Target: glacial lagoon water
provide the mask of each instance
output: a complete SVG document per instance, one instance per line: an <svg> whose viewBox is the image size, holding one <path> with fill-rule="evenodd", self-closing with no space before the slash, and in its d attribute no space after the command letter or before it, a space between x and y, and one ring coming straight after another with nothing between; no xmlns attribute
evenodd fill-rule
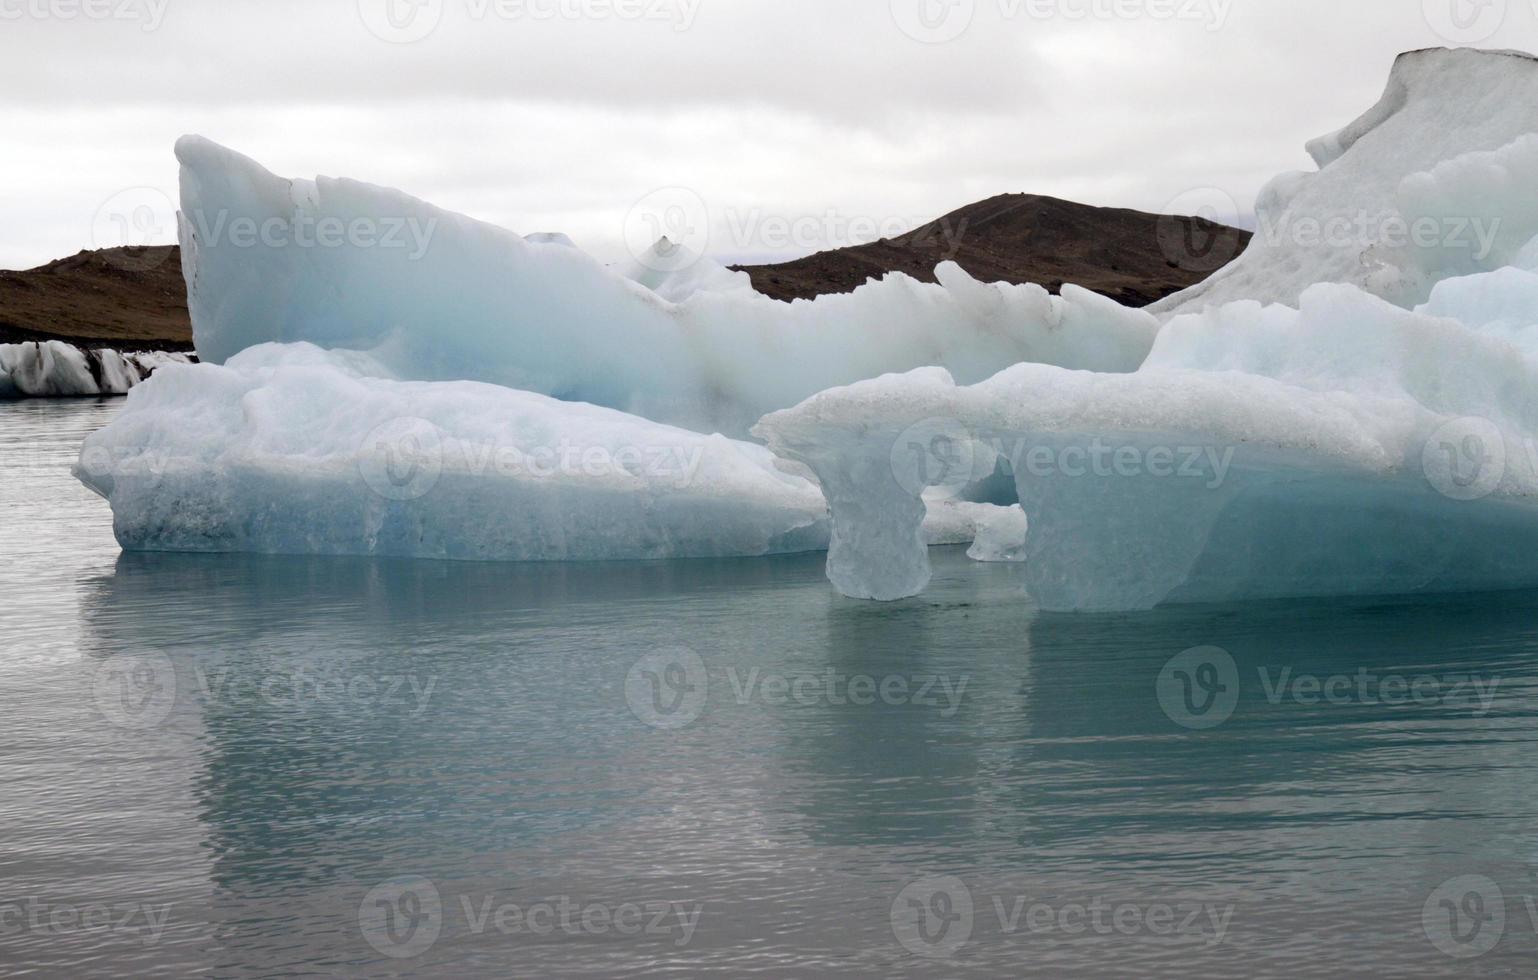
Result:
<svg viewBox="0 0 1538 980"><path fill-rule="evenodd" d="M606 976L1531 977L1538 953L1538 594L1265 603L1110 616L1044 616L1023 597L1019 568L971 564L958 549L936 551L936 585L920 600L873 606L835 596L815 555L774 560L543 566L119 553L106 507L67 473L80 443L120 402L0 404L0 974L11 976Z"/></svg>

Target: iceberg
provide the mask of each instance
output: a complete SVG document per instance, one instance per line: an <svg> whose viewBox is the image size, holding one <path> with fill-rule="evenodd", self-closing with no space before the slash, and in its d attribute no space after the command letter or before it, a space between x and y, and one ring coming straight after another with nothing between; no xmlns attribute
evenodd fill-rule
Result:
<svg viewBox="0 0 1538 980"><path fill-rule="evenodd" d="M368 355L298 344L251 347L222 365L169 365L131 393L128 403L111 424L86 439L75 473L86 485L111 502L117 539L126 550L362 555L468 560L532 561L754 556L824 550L828 539L827 511L820 492L804 477L783 472L764 447L683 430L606 409L483 383L398 381ZM926 533L934 544L968 543L997 507L936 500Z"/></svg>
<svg viewBox="0 0 1538 980"><path fill-rule="evenodd" d="M977 384L933 367L842 386L765 417L753 431L779 455L811 469L828 500L833 522L827 573L838 591L857 599L896 600L921 593L931 574L919 533L926 487L965 484L1001 464L1011 474L1028 522L1025 575L1031 597L1047 611L1140 610L1167 603L1324 595L1469 591L1538 585L1538 204L1529 190L1538 179L1538 62L1526 54L1428 50L1400 57L1383 102L1344 131L1311 143L1319 173L1278 177L1260 196L1261 232L1242 258L1204 283L1155 307L1164 322L1146 360L1130 374L1021 363ZM1339 220L1345 228L1359 215L1370 216L1365 237L1341 243L1268 234L1264 226ZM1389 242L1375 231L1428 220L1439 235ZM1446 235L1452 228L1474 236L1474 250Z"/></svg>
<svg viewBox="0 0 1538 980"><path fill-rule="evenodd" d="M532 238L443 210L402 193L347 179L288 180L272 175L253 161L202 138L185 136L175 147L181 166L180 239L197 351L203 360L221 364L242 350L262 343L303 341L328 349L368 351L396 379L474 380L614 409L696 431L741 437L764 413L793 405L818 391L895 371L939 364L964 381L980 381L1017 362L1033 361L1101 371L1133 371L1146 356L1159 326L1155 316L1071 286L1055 297L1038 285L981 284L952 262L940 267L938 285L895 274L851 293L786 304L752 291L747 275L700 263L666 239L637 259L637 269L612 270L565 240Z"/></svg>
<svg viewBox="0 0 1538 980"><path fill-rule="evenodd" d="M1334 594L1471 590L1538 584L1538 204L1527 190L1538 177L1538 62L1516 54L1426 50L1399 58L1382 102L1353 124L1310 145L1319 172L1277 177L1257 202L1261 234L1235 264L1148 312L1079 289L982 283L946 262L932 285L894 274L847 294L785 304L754 293L747 279L662 238L627 268L609 269L557 233L522 236L356 180L278 178L246 158L195 136L181 139L181 239L200 366L169 366L132 392L126 411L85 443L78 474L110 503L124 548L386 555L474 560L562 560L743 556L827 549L829 578L846 596L887 601L917 595L929 583L928 545L971 542L976 560L1021 562L1028 592L1044 610L1136 610L1167 603Z"/></svg>
<svg viewBox="0 0 1538 980"><path fill-rule="evenodd" d="M139 352L121 353L111 349L85 349L62 341L53 340L0 345L0 399L122 395L166 364L189 362L187 355L173 352Z"/></svg>
<svg viewBox="0 0 1538 980"><path fill-rule="evenodd" d="M1148 308L1159 316L1196 311L1242 299L1295 306L1304 291L1318 282L1348 283L1409 309L1425 300L1436 281L1504 267L1538 232L1538 197L1531 193L1533 175L1538 171L1538 59L1520 52L1432 49L1407 53L1397 59L1381 102L1343 130L1312 141L1307 147L1319 170L1281 174L1262 190L1256 203L1257 232L1243 255L1207 279Z"/></svg>
<svg viewBox="0 0 1538 980"><path fill-rule="evenodd" d="M1319 284L1303 293L1298 309L1243 301L1170 321L1141 370L1130 374L1076 372L1045 365L1020 365L976 386L959 386L944 370L928 369L832 390L764 419L755 430L776 453L811 468L827 496L834 523L828 567L834 585L848 596L891 601L920 593L929 581L928 557L919 535L925 483L964 479L1002 458L1012 473L1028 520L1026 577L1030 594L1044 610L1139 610L1165 603L1324 595L1461 591L1538 585L1538 355L1538 273L1510 268L1443 282L1424 307L1409 312L1349 285Z"/></svg>

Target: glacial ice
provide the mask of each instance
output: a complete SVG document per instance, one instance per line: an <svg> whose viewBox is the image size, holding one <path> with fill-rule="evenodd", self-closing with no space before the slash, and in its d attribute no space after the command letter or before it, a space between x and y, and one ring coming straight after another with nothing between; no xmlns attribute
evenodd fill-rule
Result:
<svg viewBox="0 0 1538 980"><path fill-rule="evenodd" d="M1257 202L1262 232L1237 263L1148 313L1067 285L1057 298L1038 287L980 283L949 262L930 286L897 274L848 294L786 304L753 293L749 280L663 240L629 267L609 270L559 234L519 235L350 179L285 180L204 139L182 139L182 238L197 344L210 365L169 367L133 392L123 415L85 444L79 475L110 500L124 547L531 560L753 555L828 548L828 576L846 596L888 600L918 594L929 582L928 544L971 541L978 561L1021 561L1029 593L1044 610L1132 610L1167 602L1538 586L1538 296L1538 65L1527 55L1430 50L1400 57L1382 102L1346 129L1310 144L1320 171L1277 177ZM964 501L1003 471L1020 495L1017 509ZM769 447L733 440L751 430Z"/></svg>
<svg viewBox="0 0 1538 980"><path fill-rule="evenodd" d="M568 242L530 241L507 230L439 209L399 192L345 179L286 180L203 138L185 137L177 143L182 192L180 234L197 350L203 359L219 364L256 343L306 341L328 349L367 350L396 377L423 380L474 380L613 408L660 422L741 437L763 413L795 404L822 389L890 372L940 364L964 381L980 381L1012 364L1029 360L1102 371L1133 371L1149 351L1159 323L1152 315L1071 286L1055 297L1037 285L981 284L952 262L939 267L939 284L925 284L898 273L848 294L786 304L751 291L744 273L681 263L663 242L630 270L611 270Z"/></svg>
<svg viewBox="0 0 1538 980"><path fill-rule="evenodd" d="M828 497L834 523L828 567L831 580L847 596L891 600L919 593L928 582L929 563L918 532L922 487L908 467L918 457L930 481L943 482L978 466L977 445L1009 462L1029 524L1026 572L1029 593L1048 610L1131 610L1165 603L1291 596L1455 591L1538 585L1538 408L1538 333L1509 325L1538 323L1538 307L1516 316L1449 316L1460 295L1507 313L1495 295L1515 283L1531 297L1538 277L1512 269L1444 282L1424 310L1407 311L1346 284L1319 284L1304 292L1298 309L1240 301L1167 323L1144 367L1132 374L1073 372L1046 365L1019 365L975 386L958 386L945 372L931 369L876 379L822 394L763 420L756 430L775 452L811 467Z"/></svg>
<svg viewBox="0 0 1538 980"><path fill-rule="evenodd" d="M615 411L482 383L399 381L364 353L325 350L303 343L252 347L221 365L170 365L132 392L124 411L84 443L76 475L112 504L116 537L127 550L333 554L519 561L751 556L826 549L828 517L821 493L803 477L782 473L764 447L669 427ZM926 532L935 544L967 543L997 507L936 500Z"/></svg>
<svg viewBox="0 0 1538 980"><path fill-rule="evenodd" d="M0 345L0 399L118 395L125 393L165 364L188 362L187 355L171 352L144 352L122 353L109 349L83 349L62 341L51 340Z"/></svg>
<svg viewBox="0 0 1538 980"><path fill-rule="evenodd" d="M1023 563L1026 559L1026 548L1028 536L1028 521L1023 509L1018 504L1004 508L994 508L976 521L976 532L973 543L968 552L968 557L976 561L987 563Z"/></svg>
<svg viewBox="0 0 1538 980"><path fill-rule="evenodd" d="M776 453L811 469L829 501L833 524L827 573L837 588L851 597L890 600L918 594L929 581L928 559L918 530L925 484L955 486L1006 462L1028 520L1025 574L1031 596L1047 610L1135 610L1166 603L1315 595L1461 591L1538 585L1538 284L1538 63L1528 55L1428 50L1400 57L1383 102L1344 131L1310 145L1322 168L1316 175L1283 175L1261 194L1262 233L1239 261L1158 307L1165 321L1145 362L1133 373L1073 371L1046 364L1020 364L982 383L962 384L941 368L891 375L824 392L765 418L754 430ZM1265 234L1265 226L1329 220L1369 214L1368 233L1345 245ZM1442 235L1419 241L1382 242L1370 229L1431 217Z"/></svg>
<svg viewBox="0 0 1538 980"><path fill-rule="evenodd" d="M1538 58L1518 52L1434 49L1403 54L1396 62L1381 101L1347 128L1308 144L1319 171L1281 174L1263 189L1256 203L1257 232L1244 254L1206 280L1148 308L1159 315L1198 311L1240 299L1296 306L1301 293L1317 282L1350 283L1408 309L1422 302L1440 279L1496 269L1515 261L1515 251L1538 234L1538 196L1530 191L1538 174Z"/></svg>

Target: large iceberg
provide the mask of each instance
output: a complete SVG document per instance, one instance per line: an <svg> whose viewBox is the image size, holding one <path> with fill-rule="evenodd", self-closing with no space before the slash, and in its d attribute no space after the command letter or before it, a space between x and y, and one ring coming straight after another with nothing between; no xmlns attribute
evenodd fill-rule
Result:
<svg viewBox="0 0 1538 980"><path fill-rule="evenodd" d="M917 534L926 486L969 482L1004 460L1028 518L1026 577L1034 600L1049 610L1131 610L1164 603L1329 594L1455 591L1538 585L1538 198L1538 62L1525 56L1435 50L1401 57L1386 102L1345 131L1313 144L1321 172L1283 178L1263 195L1262 213L1330 218L1359 203L1407 214L1486 218L1485 245L1476 255L1438 238L1404 244L1258 240L1238 263L1168 304L1172 309L1145 363L1133 373L1074 371L1043 364L1018 365L981 384L963 385L936 367L831 390L764 419L754 431L778 453L815 471L835 522L827 570L837 589L853 597L889 600L918 594L929 581L928 559Z"/></svg>
<svg viewBox="0 0 1538 980"><path fill-rule="evenodd" d="M1146 356L1159 325L1153 316L1072 286L1053 297L1042 286L979 283L953 262L940 266L938 285L895 274L851 293L786 304L751 291L745 274L693 264L677 246L662 241L631 270L612 270L564 240L525 236L426 204L403 193L347 179L288 180L206 139L185 136L175 148L181 164L180 236L196 345L201 358L218 364L259 343L306 341L328 349L367 350L396 377L423 380L475 380L602 406L699 431L743 436L758 417L828 388L895 371L940 364L962 380L978 381L1023 360L1102 371L1133 371Z"/></svg>
<svg viewBox="0 0 1538 980"><path fill-rule="evenodd" d="M469 560L568 560L751 556L825 549L828 541L827 511L820 492L802 476L782 472L764 447L661 425L619 412L483 383L399 381L364 353L321 350L307 343L251 347L223 365L172 365L132 392L123 413L85 441L76 472L85 484L111 501L118 542L132 550L374 555ZM936 500L926 531L933 543L966 543L997 507Z"/></svg>
<svg viewBox="0 0 1538 980"><path fill-rule="evenodd" d="M1021 561L1034 600L1051 610L1126 610L1173 602L1323 594L1477 589L1538 584L1538 201L1538 61L1510 53L1426 51L1401 57L1382 103L1349 127L1310 145L1320 171L1280 176L1260 195L1260 235L1236 264L1148 313L1081 290L982 284L947 262L931 286L897 274L848 294L786 304L755 294L746 279L663 240L626 269L607 269L560 234L522 236L354 180L285 180L204 139L181 140L183 259L201 366L169 367L132 393L126 412L85 444L79 474L112 502L118 539L131 548L313 552L517 560L752 555L829 548L829 577L845 595L880 600L915 595L928 584L927 544L971 540L978 560ZM1019 508L962 503L1005 474Z"/></svg>

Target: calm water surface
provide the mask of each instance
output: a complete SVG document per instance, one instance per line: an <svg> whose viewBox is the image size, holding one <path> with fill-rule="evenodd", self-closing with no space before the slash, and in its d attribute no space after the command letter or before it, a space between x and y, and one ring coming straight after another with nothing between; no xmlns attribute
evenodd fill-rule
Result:
<svg viewBox="0 0 1538 980"><path fill-rule="evenodd" d="M1276 603L1081 617L1040 615L1024 597L1018 568L972 565L958 551L936 551L936 584L923 598L893 605L856 604L832 594L817 558L559 567L119 553L106 507L68 475L82 436L112 418L117 402L0 404L0 975L571 976L1532 977L1538 970L1538 688L1538 595Z"/></svg>

